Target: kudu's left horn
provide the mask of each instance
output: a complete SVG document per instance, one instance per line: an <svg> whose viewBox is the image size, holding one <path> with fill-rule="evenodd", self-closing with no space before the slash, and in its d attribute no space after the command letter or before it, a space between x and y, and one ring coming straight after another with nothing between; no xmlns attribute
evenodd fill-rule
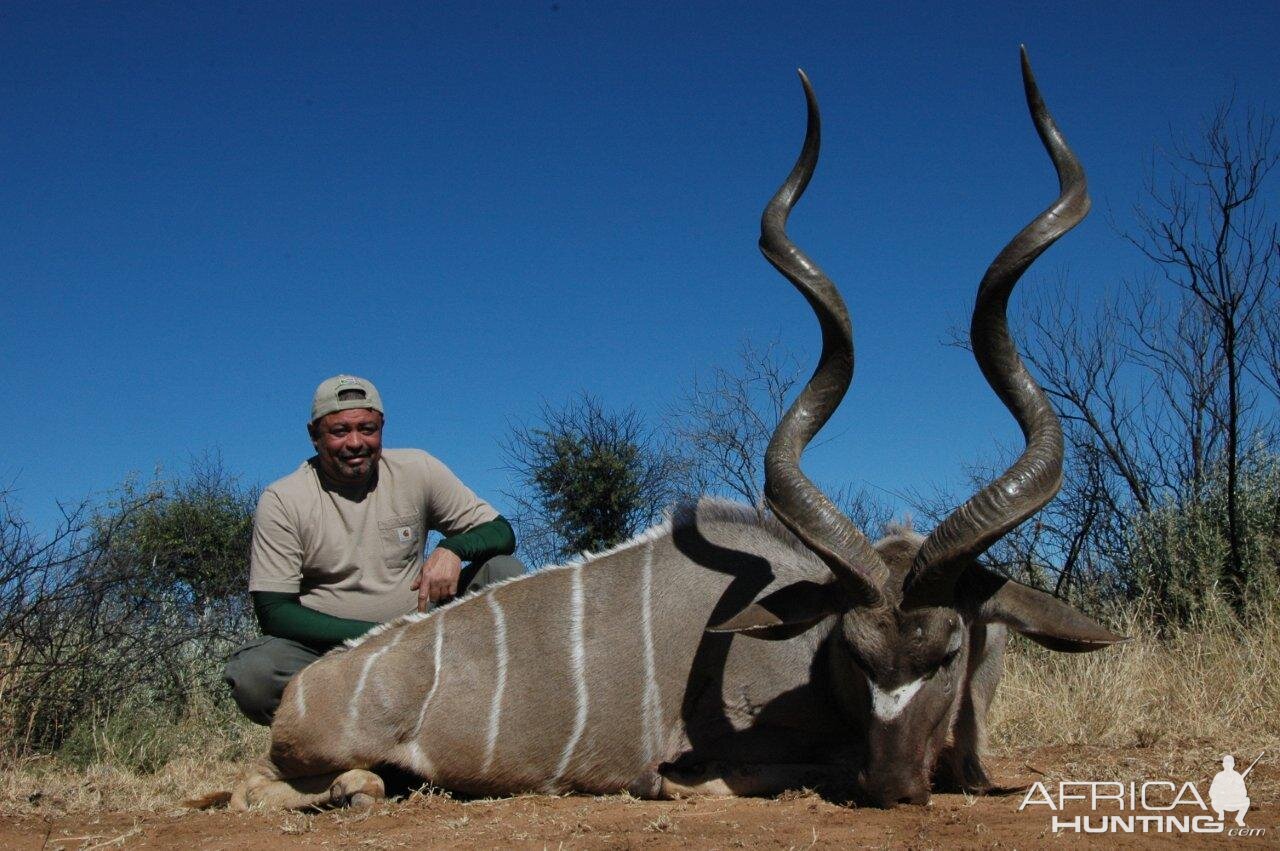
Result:
<svg viewBox="0 0 1280 851"><path fill-rule="evenodd" d="M1060 423L1046 394L1023 365L1008 329L1006 315L1007 302L1015 284L1040 254L1083 219L1090 207L1084 170L1047 109L1037 85L1024 47L1020 53L1026 99L1035 127L1055 167L1060 185L1059 197L1006 245L989 267L979 287L971 323L971 349L987 381L1019 423L1027 445L1011 467L951 513L929 536L918 552L904 586L903 607L951 604L960 572L1008 532L1048 503L1061 487L1064 447Z"/></svg>

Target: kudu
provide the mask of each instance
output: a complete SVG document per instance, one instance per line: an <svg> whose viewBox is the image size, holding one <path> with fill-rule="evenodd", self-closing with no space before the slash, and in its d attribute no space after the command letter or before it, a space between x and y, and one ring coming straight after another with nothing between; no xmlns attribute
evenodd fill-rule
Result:
<svg viewBox="0 0 1280 851"><path fill-rule="evenodd" d="M1000 676L1007 626L1054 650L1090 652L1123 639L1049 595L999 576L976 561L993 543L1048 502L1060 488L1063 448L1060 425L1043 391L1023 366L1007 329L1004 307L1018 278L1046 248L1083 218L1089 206L1083 171L1044 105L1024 52L1021 64L1028 107L1060 180L1060 197L1001 250L980 284L972 319L972 349L984 375L1024 432L1026 449L1008 470L954 511L926 538L903 528L872 544L799 470L800 453L837 407L852 379L853 351L849 315L836 287L784 232L788 216L813 174L819 150L820 114L809 82L802 73L809 127L799 161L763 213L761 247L767 259L800 290L818 316L823 342L818 368L776 429L766 453L765 511L711 500L675 508L666 522L605 553L507 582L425 615L409 615L323 657L292 680L274 720L269 759L234 792L232 805L368 804L384 790L372 767L394 765L448 790L486 795L526 791L608 793L624 790L645 798L689 794L772 794L803 786L828 789L880 806L927 802L933 783L975 792L990 788L980 760L986 712Z"/></svg>

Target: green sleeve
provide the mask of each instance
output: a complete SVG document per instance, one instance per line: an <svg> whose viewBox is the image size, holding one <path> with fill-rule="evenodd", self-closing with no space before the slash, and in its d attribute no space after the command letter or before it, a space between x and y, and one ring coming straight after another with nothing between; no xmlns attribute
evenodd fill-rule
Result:
<svg viewBox="0 0 1280 851"><path fill-rule="evenodd" d="M300 603L298 594L259 591L251 592L255 612L262 632L266 635L295 640L312 646L325 648L334 646L346 640L360 636L377 624L370 622L336 617L307 608Z"/></svg>
<svg viewBox="0 0 1280 851"><path fill-rule="evenodd" d="M513 529L505 518L499 516L493 520L476 526L466 532L443 539L438 546L454 553L465 562L483 562L497 555L509 555L514 552L516 543Z"/></svg>

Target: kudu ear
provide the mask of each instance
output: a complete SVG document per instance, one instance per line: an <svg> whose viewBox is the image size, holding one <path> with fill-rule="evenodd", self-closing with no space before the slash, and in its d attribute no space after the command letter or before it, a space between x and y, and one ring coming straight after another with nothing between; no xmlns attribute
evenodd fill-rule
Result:
<svg viewBox="0 0 1280 851"><path fill-rule="evenodd" d="M740 633L764 639L785 639L798 634L829 615L842 613L850 607L847 598L836 583L820 583L804 580L783 587L750 603L730 618L707 628L708 633Z"/></svg>
<svg viewBox="0 0 1280 851"><path fill-rule="evenodd" d="M977 620L1004 624L1046 648L1061 652L1092 652L1130 639L1111 632L1096 621L1051 595L997 574L984 568L969 568L965 591L976 604Z"/></svg>

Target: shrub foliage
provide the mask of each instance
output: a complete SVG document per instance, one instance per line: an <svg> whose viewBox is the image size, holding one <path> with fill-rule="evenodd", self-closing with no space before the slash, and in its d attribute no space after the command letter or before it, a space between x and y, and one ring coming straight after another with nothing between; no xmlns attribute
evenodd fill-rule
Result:
<svg viewBox="0 0 1280 851"><path fill-rule="evenodd" d="M247 555L255 495L226 474L217 460L195 462L186 476L142 488L127 482L104 505L80 505L45 539L34 533L3 494L0 501L0 733L19 752L69 748L82 755L104 730L135 720L178 719L196 702L225 702L219 674L226 651L252 628L247 600Z"/></svg>

